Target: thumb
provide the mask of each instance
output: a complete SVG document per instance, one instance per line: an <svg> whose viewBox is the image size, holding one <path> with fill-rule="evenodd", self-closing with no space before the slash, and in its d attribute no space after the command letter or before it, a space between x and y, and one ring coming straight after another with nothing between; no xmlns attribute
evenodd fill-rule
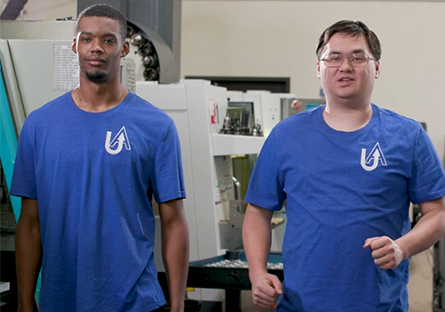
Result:
<svg viewBox="0 0 445 312"><path fill-rule="evenodd" d="M273 280L272 278L272 285L278 295L281 295L283 293L282 286L282 285L279 279L278 278L274 278Z"/></svg>
<svg viewBox="0 0 445 312"><path fill-rule="evenodd" d="M371 248L371 243L379 238L377 237L374 237L366 239L364 244L363 247L364 248L366 249Z"/></svg>

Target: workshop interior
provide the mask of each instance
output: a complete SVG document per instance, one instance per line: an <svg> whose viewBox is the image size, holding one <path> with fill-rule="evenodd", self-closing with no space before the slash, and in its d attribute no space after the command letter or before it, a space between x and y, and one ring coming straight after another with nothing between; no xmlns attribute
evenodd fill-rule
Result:
<svg viewBox="0 0 445 312"><path fill-rule="evenodd" d="M287 77L244 79L233 77L180 77L181 26L181 0L134 1L126 0L103 1L119 8L128 18L127 38L130 43L131 51L121 64L121 82L126 88L165 111L175 122L181 141L184 175L187 192L185 207L190 233L190 261L186 297L199 305L196 311L241 311L242 292L251 290L242 238L242 228L246 204L244 200L250 176L261 148L273 127L282 120L297 113L326 103L322 93L318 97L304 98L290 92ZM79 73L76 56L71 49L75 21L71 18L62 17L52 21L0 20L0 98L0 110L1 178L0 182L1 222L1 261L0 306L2 311L16 311L16 294L14 246L15 228L21 209L20 199L10 196L8 190L11 181L19 133L26 117L36 108L78 86ZM445 312L445 242L442 238L432 249L432 303L434 312ZM283 279L281 250L286 224L286 208L284 203L283 209L274 213L272 220L272 243L268 266L269 271ZM160 221L157 215L155 258L159 280L165 291L167 283L160 250ZM412 206L412 226L422 217L418 207ZM78 12L97 1L77 0ZM284 87L279 93L267 88L280 82ZM29 57L30 50L39 57ZM427 131L427 124L419 120Z"/></svg>

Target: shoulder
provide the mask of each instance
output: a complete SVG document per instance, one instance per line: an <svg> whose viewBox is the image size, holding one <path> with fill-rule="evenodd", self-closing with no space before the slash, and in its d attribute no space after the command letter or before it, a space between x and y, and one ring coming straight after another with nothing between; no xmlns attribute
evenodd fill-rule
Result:
<svg viewBox="0 0 445 312"><path fill-rule="evenodd" d="M372 103L374 114L378 116L381 126L386 130L394 134L401 134L405 135L410 133L411 134L417 135L422 128L422 126L420 122L406 116L400 114L388 109L382 108Z"/></svg>
<svg viewBox="0 0 445 312"><path fill-rule="evenodd" d="M400 114L388 109L382 108L374 104L372 104L375 112L376 112L383 118L397 122L404 124L415 126L416 128L421 126L419 122L413 119L406 116Z"/></svg>
<svg viewBox="0 0 445 312"><path fill-rule="evenodd" d="M60 118L61 113L66 113L67 109L65 104L66 104L70 97L70 91L50 101L38 108L30 112L26 118L23 126L28 125L45 124L54 118Z"/></svg>
<svg viewBox="0 0 445 312"><path fill-rule="evenodd" d="M284 119L273 128L278 130L275 131L288 131L291 129L300 129L300 128L304 129L308 126L312 126L317 123L321 115L325 105L320 105L320 106L304 111L298 113Z"/></svg>
<svg viewBox="0 0 445 312"><path fill-rule="evenodd" d="M66 103L70 98L71 96L71 92L68 92L46 103L40 107L31 112L28 117L32 115L44 115L54 110L56 110L60 108L62 104Z"/></svg>
<svg viewBox="0 0 445 312"><path fill-rule="evenodd" d="M147 113L150 117L150 119L158 120L162 122L168 121L172 121L171 117L169 117L167 113L162 110L151 103L135 94L130 92L128 96L130 97L129 100L131 105L128 105L132 108L135 109L135 113L139 113L144 115L144 117Z"/></svg>

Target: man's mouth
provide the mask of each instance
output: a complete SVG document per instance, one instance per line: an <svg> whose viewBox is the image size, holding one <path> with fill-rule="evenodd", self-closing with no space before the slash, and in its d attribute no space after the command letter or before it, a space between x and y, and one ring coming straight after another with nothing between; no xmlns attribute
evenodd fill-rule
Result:
<svg viewBox="0 0 445 312"><path fill-rule="evenodd" d="M353 81L353 79L352 78L348 78L344 77L346 78L340 78L339 81L342 82Z"/></svg>
<svg viewBox="0 0 445 312"><path fill-rule="evenodd" d="M87 62L92 65L95 66L101 65L102 64L106 62L105 59L99 58L87 58Z"/></svg>

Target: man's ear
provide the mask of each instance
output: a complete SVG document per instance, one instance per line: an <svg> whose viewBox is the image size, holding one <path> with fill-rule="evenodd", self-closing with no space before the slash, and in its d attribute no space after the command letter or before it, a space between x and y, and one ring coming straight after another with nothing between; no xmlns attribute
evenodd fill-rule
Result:
<svg viewBox="0 0 445 312"><path fill-rule="evenodd" d="M76 55L77 53L77 37L73 37L72 46L71 45L72 50Z"/></svg>
<svg viewBox="0 0 445 312"><path fill-rule="evenodd" d="M121 58L125 58L123 57L127 56L130 51L130 44L128 40L125 40L123 44L122 50L121 53Z"/></svg>
<svg viewBox="0 0 445 312"><path fill-rule="evenodd" d="M380 61L376 61L375 75L375 79L378 79L380 76Z"/></svg>
<svg viewBox="0 0 445 312"><path fill-rule="evenodd" d="M320 79L320 61L317 61L317 78Z"/></svg>

